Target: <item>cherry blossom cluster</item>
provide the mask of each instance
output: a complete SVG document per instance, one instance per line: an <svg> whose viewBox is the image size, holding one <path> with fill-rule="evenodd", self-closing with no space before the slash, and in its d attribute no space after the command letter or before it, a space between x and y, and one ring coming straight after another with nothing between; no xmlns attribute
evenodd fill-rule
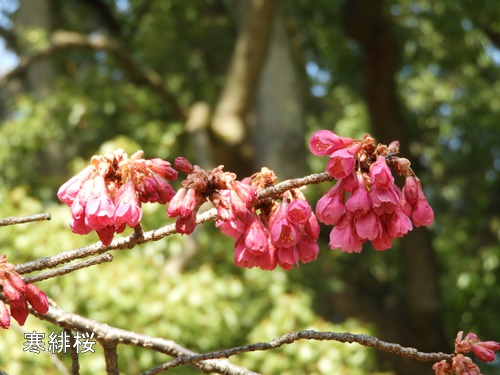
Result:
<svg viewBox="0 0 500 375"><path fill-rule="evenodd" d="M217 210L219 218L226 221L246 216L247 208L257 200L257 195L255 189L248 185L236 180L236 174L223 171L223 166L219 166L208 172L208 173L196 165L193 166L188 160L182 157L177 157L174 164L178 170L187 174L186 180L182 181L182 187L176 193L170 202L167 211L167 215L172 218L176 218L176 230L182 234L188 234L192 233L196 225L196 214L200 206L209 199Z"/></svg>
<svg viewBox="0 0 500 375"><path fill-rule="evenodd" d="M500 343L493 341L481 341L475 333L469 333L463 338L463 331L459 331L455 340L455 354L451 362L444 360L437 362L433 365L433 369L436 375L481 375L480 369L472 360L472 359L463 355L472 351L480 361L487 362L491 362L495 360L495 354L500 348Z"/></svg>
<svg viewBox="0 0 500 375"><path fill-rule="evenodd" d="M329 130L320 130L311 136L309 146L312 153L317 156L330 156L325 170L338 181L318 202L316 208L317 219L326 224L334 226L330 234L329 246L333 249L339 248L346 252L361 252L363 243L370 240L376 250L384 250L392 247L392 240L405 235L416 226L428 226L433 222L434 214L423 192L420 181L410 167L409 160L398 156L400 142L394 141L388 146L381 144L376 145L374 140L368 133L361 141L339 136ZM405 177L405 183L402 190L396 185L391 170Z"/></svg>
<svg viewBox="0 0 500 375"><path fill-rule="evenodd" d="M62 185L57 194L59 199L71 207L72 218L70 224L71 230L75 233L83 235L95 230L104 245L110 245L115 233L122 233L126 226L133 227L137 225L141 219L142 215L141 203L147 202L165 204L171 200L175 192L167 180L177 180L177 172L172 168L170 163L158 158L147 160L141 158L143 151L139 151L130 157L121 148L109 154L93 156L90 165Z"/></svg>
<svg viewBox="0 0 500 375"><path fill-rule="evenodd" d="M4 303L0 299L0 328L8 329L10 325L10 316L11 316L23 327L29 313L28 302L34 310L42 314L46 314L49 308L47 297L42 291L32 284L25 284L24 280L15 270L14 265L6 262L6 256L5 254L0 257L0 285L2 285L5 298L10 302L10 315L9 313Z"/></svg>
<svg viewBox="0 0 500 375"><path fill-rule="evenodd" d="M317 241L320 229L316 217L301 191L297 189L291 189L274 199L265 200L247 208L246 212L232 217L220 216L216 225L221 227L222 232L235 239L235 251L234 258L236 266L249 268L258 267L264 270L272 270L279 266L287 270L299 265L299 261L303 263L311 262L317 258L319 251L319 247ZM273 171L263 167L261 172L243 180L241 184L247 184L258 191L273 185L277 179ZM226 194L227 199L232 203L233 197Z"/></svg>

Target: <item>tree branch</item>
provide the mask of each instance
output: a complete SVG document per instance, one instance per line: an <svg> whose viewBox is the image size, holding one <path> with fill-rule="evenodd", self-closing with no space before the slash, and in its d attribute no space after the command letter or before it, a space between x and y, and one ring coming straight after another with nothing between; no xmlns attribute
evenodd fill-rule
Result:
<svg viewBox="0 0 500 375"><path fill-rule="evenodd" d="M50 43L47 48L27 56L22 56L17 67L8 72L2 77L0 77L0 84L4 84L8 80L13 78L19 75L25 71L27 67L39 60L54 54L61 50L78 47L94 50L102 50L110 54L117 61L136 83L144 84L160 95L165 102L171 109L178 118L184 121L186 118L184 111L176 100L174 95L167 89L163 80L157 72L151 69L144 69L113 39L104 35L93 36L89 36L75 32L65 31L60 30L53 33L50 38Z"/></svg>
<svg viewBox="0 0 500 375"><path fill-rule="evenodd" d="M153 375L166 370L185 364L209 359L224 358L228 358L235 355L247 352L272 350L299 340L336 341L344 343L357 343L364 346L369 347L396 354L402 357L409 357L424 362L436 362L442 360L451 360L454 355L443 353L423 353L414 348L404 347L398 344L388 343L381 340L375 337L363 334L342 333L328 332L319 332L312 330L288 333L269 342L261 342L219 351L191 356L180 356L175 359L142 374L143 375Z"/></svg>
<svg viewBox="0 0 500 375"><path fill-rule="evenodd" d="M38 214L21 217L14 217L10 216L3 219L0 219L0 226L16 225L19 224L37 221L50 220L51 220L51 216L50 213L41 213L43 214Z"/></svg>
<svg viewBox="0 0 500 375"><path fill-rule="evenodd" d="M26 284L33 283L48 279L70 273L81 269L100 264L106 262L110 262L113 260L113 256L109 253L105 253L94 258L59 268L32 276L24 278Z"/></svg>

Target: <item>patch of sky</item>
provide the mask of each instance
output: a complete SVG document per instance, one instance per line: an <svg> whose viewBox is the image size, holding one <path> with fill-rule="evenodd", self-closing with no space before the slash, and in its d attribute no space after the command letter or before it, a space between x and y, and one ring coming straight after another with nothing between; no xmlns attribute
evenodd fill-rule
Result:
<svg viewBox="0 0 500 375"><path fill-rule="evenodd" d="M328 90L327 89L327 85L331 79L331 73L327 70L320 67L317 63L313 61L309 61L306 65L306 69L307 73L312 80L313 84L311 88L311 94L317 97L322 97L326 95Z"/></svg>
<svg viewBox="0 0 500 375"><path fill-rule="evenodd" d="M485 50L487 56L491 59L495 66L500 66L500 49L496 48L492 43L490 43L486 45Z"/></svg>
<svg viewBox="0 0 500 375"><path fill-rule="evenodd" d="M465 18L461 20L461 26L464 31L470 31L472 28L472 24L471 20Z"/></svg>
<svg viewBox="0 0 500 375"><path fill-rule="evenodd" d="M439 106L439 112L441 116L447 117L451 116L452 112L452 108L450 104L446 103L444 103Z"/></svg>
<svg viewBox="0 0 500 375"><path fill-rule="evenodd" d="M394 4L390 6L390 11L392 15L397 16L401 15L402 11L402 9L400 5L398 4Z"/></svg>
<svg viewBox="0 0 500 375"><path fill-rule="evenodd" d="M127 13L130 9L130 4L129 0L115 0L116 8L119 12L123 13Z"/></svg>

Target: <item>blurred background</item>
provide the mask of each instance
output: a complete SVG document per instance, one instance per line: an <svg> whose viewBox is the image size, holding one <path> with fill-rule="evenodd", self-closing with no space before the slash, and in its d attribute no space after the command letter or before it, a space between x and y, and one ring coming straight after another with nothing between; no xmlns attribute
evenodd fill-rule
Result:
<svg viewBox="0 0 500 375"><path fill-rule="evenodd" d="M261 0L0 0L0 217L19 216L48 211L53 215L52 221L0 228L0 246L10 262L18 263L96 242L97 235L77 236L69 230L69 209L56 201L57 188L88 163L91 156L121 147L131 154L142 148L146 158L159 157L171 161L181 155L206 169L222 164L241 179L267 166L282 180L324 170L326 160L309 155L306 142L314 130L329 129L342 136L361 137L368 132L383 143L400 140L402 156L410 158L436 214L432 227L416 229L385 252L376 252L366 243L362 254L347 254L327 248L329 228L323 227L319 260L288 272L239 269L233 265L233 242L207 223L190 236L175 236L113 254L115 261L38 284L64 309L107 324L173 340L193 350L203 352L268 340L290 331L308 329L372 334L381 339L426 351L451 351L457 330L473 331L486 340L500 340L500 278L500 4L495 0L343 0L289 1ZM325 342L299 342L278 350L240 355L230 361L264 374L432 374L431 363L422 364L354 345ZM26 325L0 333L0 368L10 374L69 374L71 355L23 352L23 332L59 333L59 329L30 317ZM168 360L164 355L119 346L120 367L124 374L137 374ZM143 227L147 231L169 223L164 206L144 205ZM104 373L105 363L98 351L81 355L81 374ZM312 205L332 184L322 184L305 189ZM499 360L481 366L483 374L500 374ZM187 366L173 370L177 374L195 374L199 371Z"/></svg>

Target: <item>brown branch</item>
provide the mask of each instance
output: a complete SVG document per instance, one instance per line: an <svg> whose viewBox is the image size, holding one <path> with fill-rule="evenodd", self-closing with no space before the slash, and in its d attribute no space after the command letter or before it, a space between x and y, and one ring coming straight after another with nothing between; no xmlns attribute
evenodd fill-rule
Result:
<svg viewBox="0 0 500 375"><path fill-rule="evenodd" d="M29 284L52 278L73 272L81 269L100 264L106 262L110 262L113 260L113 256L109 253L105 253L94 258L59 268L32 276L24 278L25 283Z"/></svg>
<svg viewBox="0 0 500 375"><path fill-rule="evenodd" d="M167 236L177 233L174 223L166 226L146 232L139 236L135 233L127 237L117 238L108 246L104 246L99 242L92 245L62 252L53 256L40 258L32 261L17 265L16 270L19 274L24 274L45 269L55 268L59 265L96 254L101 254L111 250L131 249L135 246L152 241L157 241ZM277 196L290 189L312 184L317 184L327 181L331 181L332 178L327 172L319 174L314 174L301 178L288 180L260 191L259 196L259 200L267 199L273 196ZM213 208L197 216L197 225L207 222L217 220L217 210Z"/></svg>
<svg viewBox="0 0 500 375"><path fill-rule="evenodd" d="M75 338L71 330L67 329L64 329L69 338L70 347L70 351L72 362L71 374L74 375L79 375L80 366L79 365L79 357L76 343Z"/></svg>
<svg viewBox="0 0 500 375"><path fill-rule="evenodd" d="M16 225L19 224L37 221L50 220L51 220L51 216L50 213L41 213L43 214L38 214L21 217L14 217L10 216L3 219L0 219L0 226Z"/></svg>
<svg viewBox="0 0 500 375"><path fill-rule="evenodd" d="M328 332L319 332L312 330L296 332L288 333L269 342L261 342L229 349L191 356L182 356L161 365L141 375L153 375L158 373L181 365L209 359L228 358L235 355L247 352L272 350L299 340L337 341L344 343L357 343L364 346L369 347L396 354L402 357L406 357L425 362L436 362L442 360L451 360L454 354L438 353L427 353L419 352L416 348L402 347L402 345L385 342L375 337L363 334L342 333Z"/></svg>
<svg viewBox="0 0 500 375"><path fill-rule="evenodd" d="M101 346L103 347L105 359L106 367L106 371L108 375L119 375L118 365L117 344L114 342L110 342L107 338L101 341Z"/></svg>
<svg viewBox="0 0 500 375"><path fill-rule="evenodd" d="M93 320L74 314L65 311L51 304L49 311L45 314L40 314L30 308L30 312L42 320L46 321L63 328L81 332L94 332L94 338L101 343L110 343L128 345L151 350L174 357L196 355L197 353L185 348L173 341L137 333L99 323ZM257 374L242 367L232 364L225 360L216 360L199 361L191 364L206 373L216 372L215 373L231 375L255 375Z"/></svg>
<svg viewBox="0 0 500 375"><path fill-rule="evenodd" d="M144 69L131 57L129 53L113 39L104 35L94 36L89 36L75 32L58 30L51 35L49 46L45 49L34 53L28 56L21 57L19 64L13 69L0 78L0 85L24 72L30 65L43 58L47 57L65 49L79 47L94 50L102 50L110 54L117 61L136 83L143 84L150 87L154 91L161 96L164 101L172 110L178 118L184 121L186 118L184 111L176 100L173 94L169 91L160 75L155 71L151 69Z"/></svg>
<svg viewBox="0 0 500 375"><path fill-rule="evenodd" d="M7 29L3 27L0 27L0 37L4 39L6 43L6 46L16 52L19 51L19 47L18 38L16 34L11 30Z"/></svg>

